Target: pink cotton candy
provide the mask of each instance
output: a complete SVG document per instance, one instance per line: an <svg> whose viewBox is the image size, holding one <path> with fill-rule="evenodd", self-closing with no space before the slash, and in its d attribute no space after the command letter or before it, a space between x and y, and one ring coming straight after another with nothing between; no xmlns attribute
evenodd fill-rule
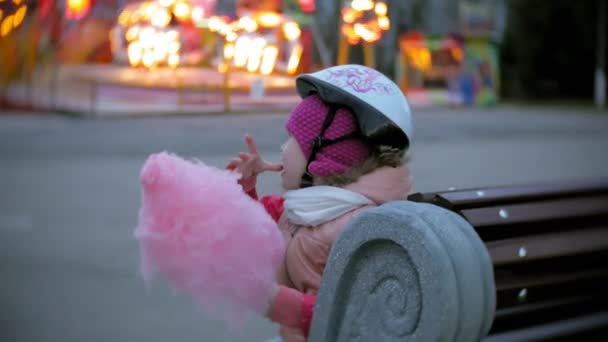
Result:
<svg viewBox="0 0 608 342"><path fill-rule="evenodd" d="M143 192L143 202L135 235L140 243L142 259L142 272L147 282L155 272L160 272L178 292L189 295L209 313L224 318L234 318L252 310L261 314L269 303L276 270L282 258L284 249L282 238L276 224L266 212L262 205L245 194L237 182L239 174L210 167L201 162L191 162L167 153L150 155L143 168L140 175Z"/></svg>

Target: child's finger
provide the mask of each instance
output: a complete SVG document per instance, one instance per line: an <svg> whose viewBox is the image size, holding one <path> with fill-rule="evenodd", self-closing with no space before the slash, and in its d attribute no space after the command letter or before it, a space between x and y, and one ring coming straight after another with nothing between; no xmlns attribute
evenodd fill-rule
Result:
<svg viewBox="0 0 608 342"><path fill-rule="evenodd" d="M257 155L258 153L257 146L252 136L248 134L245 136L245 140L248 146L250 154Z"/></svg>
<svg viewBox="0 0 608 342"><path fill-rule="evenodd" d="M266 171L272 171L276 172L281 171L283 170L283 166L280 164L276 164L272 163L264 162L263 170Z"/></svg>
<svg viewBox="0 0 608 342"><path fill-rule="evenodd" d="M238 167L241 162L239 159L234 158L230 160L226 167L226 169L230 170L234 170Z"/></svg>
<svg viewBox="0 0 608 342"><path fill-rule="evenodd" d="M250 154L241 152L241 153L238 154L238 155L242 161L246 162L250 160L251 158Z"/></svg>

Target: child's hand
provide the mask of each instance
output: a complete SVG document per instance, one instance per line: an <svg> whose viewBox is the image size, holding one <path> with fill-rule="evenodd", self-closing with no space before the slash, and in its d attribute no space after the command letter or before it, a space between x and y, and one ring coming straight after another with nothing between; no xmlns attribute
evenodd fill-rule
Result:
<svg viewBox="0 0 608 342"><path fill-rule="evenodd" d="M263 160L259 154L257 147L253 139L250 135L245 135L245 141L248 145L249 153L239 152L239 158L234 158L227 164L226 168L230 170L234 170L240 173L242 177L240 181L246 192L254 188L257 175L266 171L272 171L277 172L283 169L282 165L270 163Z"/></svg>

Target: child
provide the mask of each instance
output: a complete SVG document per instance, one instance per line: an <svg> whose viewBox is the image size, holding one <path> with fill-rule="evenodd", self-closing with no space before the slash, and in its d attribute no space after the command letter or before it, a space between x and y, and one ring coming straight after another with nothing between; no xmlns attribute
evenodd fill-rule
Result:
<svg viewBox="0 0 608 342"><path fill-rule="evenodd" d="M277 272L276 294L267 312L267 317L281 325L281 336L284 342L305 341L312 318L315 296L320 286L322 274L333 243L341 231L352 218L368 208L397 200L405 200L412 190L411 179L405 156L411 137L411 114L406 99L395 84L377 71L363 66L345 65L326 69L319 72L298 77L296 83L298 91L303 99L294 109L287 120L286 127L290 137L282 147L282 165L271 164L261 159L252 136L245 136L250 153L241 153L226 166L242 174L240 182L247 193L257 200L256 176L265 171L281 171L282 186L286 191L283 196L266 196L260 200L270 214L278 223L286 244L284 261Z"/></svg>

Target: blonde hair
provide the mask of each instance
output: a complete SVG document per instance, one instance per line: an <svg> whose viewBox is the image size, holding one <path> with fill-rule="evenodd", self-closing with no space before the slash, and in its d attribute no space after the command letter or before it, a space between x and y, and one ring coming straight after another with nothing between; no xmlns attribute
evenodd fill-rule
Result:
<svg viewBox="0 0 608 342"><path fill-rule="evenodd" d="M314 185L324 185L341 187L355 182L362 176L368 174L381 167L391 167L395 168L403 165L410 161L404 150L403 150L386 146L374 146L368 158L360 164L348 171L343 173L331 175L323 177L315 176L314 179Z"/></svg>

